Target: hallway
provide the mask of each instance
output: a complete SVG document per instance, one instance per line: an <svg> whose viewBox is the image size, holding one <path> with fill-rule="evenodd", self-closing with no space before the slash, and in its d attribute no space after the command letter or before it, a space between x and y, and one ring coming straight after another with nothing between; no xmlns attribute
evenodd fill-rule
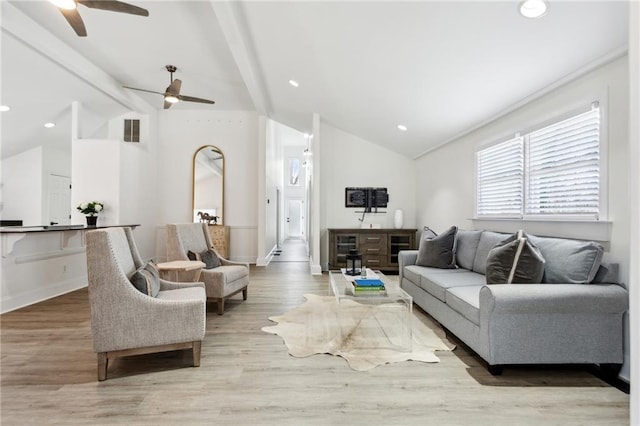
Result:
<svg viewBox="0 0 640 426"><path fill-rule="evenodd" d="M308 260L306 241L302 239L286 239L281 245L278 251L274 255L271 261L274 262L307 262Z"/></svg>

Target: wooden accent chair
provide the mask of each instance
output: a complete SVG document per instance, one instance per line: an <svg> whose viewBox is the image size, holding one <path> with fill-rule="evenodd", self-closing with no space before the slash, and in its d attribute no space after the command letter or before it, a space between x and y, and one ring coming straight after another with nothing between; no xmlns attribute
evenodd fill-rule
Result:
<svg viewBox="0 0 640 426"><path fill-rule="evenodd" d="M86 248L88 275L88 284L93 342L98 364L98 381L106 380L109 361L117 357L183 349L191 349L193 353L193 364L196 368L200 363L201 343L205 334L206 308L206 296L203 283L176 283L159 279L159 290L156 297L149 296L135 288L130 279L137 269L145 266L140 256L130 228L109 228L86 232Z"/></svg>
<svg viewBox="0 0 640 426"><path fill-rule="evenodd" d="M229 261L216 253L222 265L212 269L203 269L200 278L205 284L207 299L216 301L218 306L217 313L221 316L224 312L224 304L226 299L240 292L243 294L243 300L247 300L247 289L249 282L249 264ZM167 224L167 253L168 261L183 260L188 260L187 252L200 253L209 249L214 250L206 224L202 223L190 223L188 224Z"/></svg>

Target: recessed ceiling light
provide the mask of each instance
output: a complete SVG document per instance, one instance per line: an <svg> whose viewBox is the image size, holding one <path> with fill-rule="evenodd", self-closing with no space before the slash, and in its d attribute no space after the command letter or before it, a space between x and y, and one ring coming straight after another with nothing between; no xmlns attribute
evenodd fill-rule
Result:
<svg viewBox="0 0 640 426"><path fill-rule="evenodd" d="M71 0L49 0L51 3L60 8L68 10L76 9L77 6L75 1Z"/></svg>
<svg viewBox="0 0 640 426"><path fill-rule="evenodd" d="M52 128L56 126L55 123L49 122L47 123L45 123L44 126L46 128Z"/></svg>
<svg viewBox="0 0 640 426"><path fill-rule="evenodd" d="M11 108L9 106L5 105L0 105L0 112L5 112L10 110Z"/></svg>
<svg viewBox="0 0 640 426"><path fill-rule="evenodd" d="M548 7L547 1L542 0L526 0L521 3L519 8L521 15L527 18L537 18L542 16L546 14Z"/></svg>
<svg viewBox="0 0 640 426"><path fill-rule="evenodd" d="M396 126L398 127L397 128L402 131L407 131L407 127L404 125L400 124Z"/></svg>
<svg viewBox="0 0 640 426"><path fill-rule="evenodd" d="M293 80L289 80L289 84L294 87L299 87L299 83L297 81Z"/></svg>

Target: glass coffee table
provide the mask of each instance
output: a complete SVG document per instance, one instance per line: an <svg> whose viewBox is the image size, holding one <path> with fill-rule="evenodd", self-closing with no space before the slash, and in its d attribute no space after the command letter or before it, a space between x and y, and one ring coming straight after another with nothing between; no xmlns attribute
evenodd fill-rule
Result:
<svg viewBox="0 0 640 426"><path fill-rule="evenodd" d="M373 271L367 268L367 278L379 278L385 284L385 291L380 293L370 292L363 294L354 291L352 281L360 276L351 277L338 270L330 272L330 295L335 297L337 305L338 337L342 343L351 338L351 343L359 349L390 349L409 353L412 349L412 297L401 288L398 283L390 280L379 271ZM359 338L360 335L367 335L366 339Z"/></svg>

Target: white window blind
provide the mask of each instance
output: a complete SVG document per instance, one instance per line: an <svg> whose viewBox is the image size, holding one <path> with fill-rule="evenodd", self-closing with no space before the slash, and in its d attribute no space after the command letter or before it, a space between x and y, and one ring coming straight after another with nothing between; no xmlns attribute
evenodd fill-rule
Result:
<svg viewBox="0 0 640 426"><path fill-rule="evenodd" d="M492 146L477 153L477 186L476 213L479 218L483 216L508 218L517 217L522 217L523 209L524 164L523 151L523 138L515 138L515 139Z"/></svg>
<svg viewBox="0 0 640 426"><path fill-rule="evenodd" d="M526 139L526 189L525 214L535 216L573 216L598 220L599 213L600 185L600 109L595 107L588 111L529 134Z"/></svg>

